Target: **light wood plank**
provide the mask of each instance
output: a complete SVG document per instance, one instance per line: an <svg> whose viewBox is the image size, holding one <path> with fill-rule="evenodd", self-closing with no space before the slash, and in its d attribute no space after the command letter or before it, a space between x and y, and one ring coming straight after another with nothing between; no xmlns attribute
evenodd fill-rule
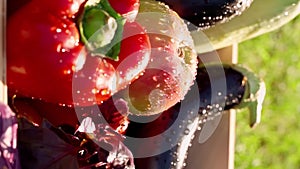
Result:
<svg viewBox="0 0 300 169"><path fill-rule="evenodd" d="M6 0L1 0L0 5L1 12L0 21L1 24L0 29L0 102L8 103L7 102L7 95L6 76L6 67L5 42L5 38L6 14Z"/></svg>

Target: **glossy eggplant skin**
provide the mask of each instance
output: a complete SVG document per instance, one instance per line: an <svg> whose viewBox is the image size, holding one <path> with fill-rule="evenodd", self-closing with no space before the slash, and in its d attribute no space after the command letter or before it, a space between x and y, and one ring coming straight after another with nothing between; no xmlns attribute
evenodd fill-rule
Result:
<svg viewBox="0 0 300 169"><path fill-rule="evenodd" d="M195 90L190 90L185 99L160 115L156 120L148 123L144 123L130 122L126 135L130 137L143 138L152 137L156 135L162 135L160 140L153 140L159 145L168 141L175 146L158 155L144 158L136 158L135 163L136 169L181 169L184 165L185 158L188 151L188 145L193 139L195 131L200 129L204 123L199 123L199 118L204 119L213 116L217 113L233 108L241 102L246 89L246 79L243 74L239 72L229 65L210 65L198 68L196 82L192 88L198 89L199 99L194 99L191 97L195 96ZM133 152L134 155L136 151L154 151L156 144L152 147L147 143L143 144L141 141L138 145L133 145L127 142L128 146ZM173 131L171 133L163 131L167 130ZM191 113L196 109L197 113ZM155 117L147 117L150 119Z"/></svg>
<svg viewBox="0 0 300 169"><path fill-rule="evenodd" d="M201 110L206 110L210 108L214 109L214 106L221 107L225 110L228 110L235 107L241 102L245 92L246 88L247 78L240 72L236 70L230 65L211 65L204 67L204 66L198 69L196 78L200 97L200 103L199 114L202 114Z"/></svg>
<svg viewBox="0 0 300 169"><path fill-rule="evenodd" d="M249 7L253 0L158 0L167 4L170 8L174 10L184 19L188 21L196 26L204 29L216 24L217 23L225 22L233 17L242 13L245 9Z"/></svg>

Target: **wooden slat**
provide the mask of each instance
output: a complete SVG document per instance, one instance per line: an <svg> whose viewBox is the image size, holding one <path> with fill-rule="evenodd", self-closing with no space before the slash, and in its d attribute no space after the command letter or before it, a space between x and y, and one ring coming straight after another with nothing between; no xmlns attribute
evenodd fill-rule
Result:
<svg viewBox="0 0 300 169"><path fill-rule="evenodd" d="M196 133L196 134L191 147L190 147L186 164L187 164L186 169L234 169L234 159L235 137L235 132L236 116L234 110L230 110L221 117L219 121L217 119L205 125L216 126L216 128L213 133L210 134L207 140L202 140L203 142L199 144L199 134L203 131ZM220 57L220 59L215 57L216 53L208 53L200 57L206 62L209 61L215 61L219 59L224 63L237 63L237 45L234 45L217 51Z"/></svg>
<svg viewBox="0 0 300 169"><path fill-rule="evenodd" d="M6 67L5 42L5 33L6 9L6 0L1 0L0 5L1 14L0 17L0 25L1 23L0 30L0 102L8 103L7 102L7 95L6 76Z"/></svg>

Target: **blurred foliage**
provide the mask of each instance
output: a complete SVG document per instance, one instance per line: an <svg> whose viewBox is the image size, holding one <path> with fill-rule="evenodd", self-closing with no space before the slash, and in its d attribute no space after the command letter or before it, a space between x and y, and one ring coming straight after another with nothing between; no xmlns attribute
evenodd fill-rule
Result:
<svg viewBox="0 0 300 169"><path fill-rule="evenodd" d="M300 94L300 16L294 20L277 30L239 44L239 62L250 68L264 79L267 89L267 93L264 104L261 124L254 129L248 128L248 112L243 110L237 114L237 129L235 157L235 169L296 169L300 168L300 121Z"/></svg>

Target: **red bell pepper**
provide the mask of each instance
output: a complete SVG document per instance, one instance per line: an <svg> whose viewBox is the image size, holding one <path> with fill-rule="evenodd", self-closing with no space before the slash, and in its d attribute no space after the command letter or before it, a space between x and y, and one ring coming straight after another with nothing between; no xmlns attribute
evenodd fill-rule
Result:
<svg viewBox="0 0 300 169"><path fill-rule="evenodd" d="M129 13L137 13L137 7L129 3L139 4L138 1L128 1L127 7L123 6L126 10L121 10L115 0L103 0L94 4L93 1L77 0L31 0L10 15L8 19L7 30L7 78L10 96L16 95L19 97L30 97L44 100L45 101L71 106L75 105L86 106L94 104L100 104L112 95L132 82L145 68L149 60L150 50L150 45L148 37L141 26L131 20L125 19L110 6L110 2L117 11L122 11L125 16ZM125 64L121 67L118 67L122 62L130 59L130 64ZM107 41L106 34L110 34L114 37ZM105 29L108 28L115 27L115 29ZM135 18L132 14L130 18Z"/></svg>

